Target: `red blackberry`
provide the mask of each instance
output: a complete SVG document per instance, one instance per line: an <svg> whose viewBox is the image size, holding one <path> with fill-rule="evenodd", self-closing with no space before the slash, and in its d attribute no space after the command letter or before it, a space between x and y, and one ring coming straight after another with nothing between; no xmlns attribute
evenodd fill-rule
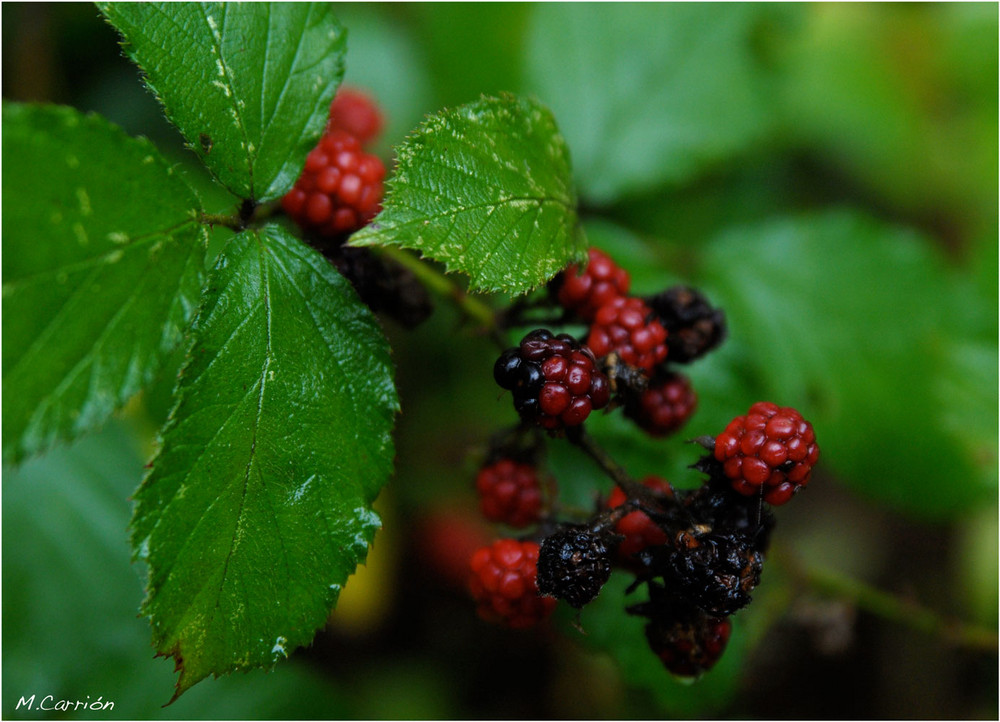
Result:
<svg viewBox="0 0 1000 722"><path fill-rule="evenodd" d="M598 358L615 351L624 363L651 373L655 366L667 357L666 331L650 308L638 297L617 297L596 312L586 343Z"/></svg>
<svg viewBox="0 0 1000 722"><path fill-rule="evenodd" d="M758 402L751 406L747 415L734 418L715 440L713 456L722 464L722 472L731 482L733 489L746 496L762 493L764 500L773 505L784 504L809 481L812 469L818 459L819 451L812 426L796 409L778 406L770 402Z"/></svg>
<svg viewBox="0 0 1000 722"><path fill-rule="evenodd" d="M579 528L571 528L551 534L542 543L538 559L538 571L537 582L540 593L562 599L574 607L579 609L594 599L610 576L611 570L610 553L601 535Z"/></svg>
<svg viewBox="0 0 1000 722"><path fill-rule="evenodd" d="M366 145L377 137L384 125L383 116L374 101L366 94L358 89L347 87L340 87L337 92L330 106L328 129L338 129L344 131L358 139L362 145Z"/></svg>
<svg viewBox="0 0 1000 722"><path fill-rule="evenodd" d="M494 365L494 378L501 387L512 391L515 408L522 417L550 430L581 425L593 410L605 407L610 399L610 389L607 378L597 367L592 353L567 334L554 335L548 330L538 329L526 335L518 346L505 350Z"/></svg>
<svg viewBox="0 0 1000 722"><path fill-rule="evenodd" d="M644 629L650 647L669 672L680 677L698 677L713 666L721 658L730 637L732 626L728 619L715 617L705 614L694 614L685 619L674 620L657 618L650 621Z"/></svg>
<svg viewBox="0 0 1000 722"><path fill-rule="evenodd" d="M675 286L648 299L649 305L657 315L668 333L667 343L670 360L679 363L688 363L716 347L725 339L726 333L725 315L721 309L713 308L699 291L685 286Z"/></svg>
<svg viewBox="0 0 1000 722"><path fill-rule="evenodd" d="M551 614L557 603L553 598L540 596L536 582L539 545L535 542L510 539L500 539L488 546L477 549L469 562L472 574L469 580L469 589L477 604L477 613L485 620L513 628L524 628L534 625Z"/></svg>
<svg viewBox="0 0 1000 722"><path fill-rule="evenodd" d="M652 379L646 389L627 397L624 413L651 436L660 437L676 432L689 420L697 405L697 396L686 376L675 371L658 375Z"/></svg>
<svg viewBox="0 0 1000 722"><path fill-rule="evenodd" d="M535 468L529 464L519 463L511 459L501 459L480 469L476 479L476 487L479 494L482 512L488 520L519 528L526 527L538 521L542 506L541 491Z"/></svg>
<svg viewBox="0 0 1000 722"><path fill-rule="evenodd" d="M553 284L559 304L564 308L575 313L584 320L591 321L599 308L616 298L627 294L630 286L630 277L626 271L615 264L611 258L597 248L589 248L588 253L588 262L582 270L577 264L571 265L556 278Z"/></svg>
<svg viewBox="0 0 1000 722"><path fill-rule="evenodd" d="M668 540L667 534L644 511L636 510L627 514L617 521L615 531L624 538L618 545L616 554L620 562L630 567L636 567L635 555L648 547L665 544ZM643 485L666 498L673 498L673 489L667 481L659 477L649 476L642 480ZM607 506L612 509L621 506L627 499L626 494L619 486L615 486L607 501Z"/></svg>
<svg viewBox="0 0 1000 722"><path fill-rule="evenodd" d="M382 198L385 169L378 157L363 152L357 138L342 130L334 129L324 134L317 146L307 157L303 171L292 190L282 198L282 206L287 214L302 227L323 236L333 236L353 232L368 223L378 212Z"/></svg>

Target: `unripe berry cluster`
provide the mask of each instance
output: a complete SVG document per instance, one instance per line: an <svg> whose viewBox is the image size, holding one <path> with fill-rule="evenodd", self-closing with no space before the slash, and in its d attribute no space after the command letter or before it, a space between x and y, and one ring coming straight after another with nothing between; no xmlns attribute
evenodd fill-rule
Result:
<svg viewBox="0 0 1000 722"><path fill-rule="evenodd" d="M339 91L331 104L328 125L317 146L308 155L302 172L292 189L282 198L282 206L286 213L305 230L318 236L329 238L347 235L368 223L378 212L383 195L384 165L378 157L365 152L363 147L374 139L383 127L381 115L374 103L358 91L344 87Z"/></svg>
<svg viewBox="0 0 1000 722"><path fill-rule="evenodd" d="M568 268L549 285L549 303L558 303L562 314L557 323L587 325L586 334L580 338L538 327L498 357L492 370L497 384L510 393L521 422L493 445L475 480L482 510L487 519L524 531L524 538L502 540L479 550L473 558L470 587L482 617L510 626L525 626L547 617L557 599L578 610L598 597L614 570L633 575L627 594L645 587L648 599L626 606L627 613L646 618L646 642L667 670L682 677L698 676L712 667L722 655L733 628L730 617L749 604L760 580L775 518L769 506L782 505L807 484L819 453L812 427L796 410L767 402L756 403L717 435L697 439L709 452L691 467L707 475L700 487L678 490L662 477L650 476L636 483L596 445L583 427L593 410L623 408L624 415L650 436L663 437L675 433L689 421L698 403L689 378L674 367L700 359L725 338L725 317L696 290L678 285L650 297L629 296L630 278L605 252L591 248L585 266ZM561 437L585 451L615 482L609 494L590 511L568 515L559 503L556 481L542 470L544 444ZM515 570L500 558L521 549ZM514 312L506 325L517 325Z"/></svg>

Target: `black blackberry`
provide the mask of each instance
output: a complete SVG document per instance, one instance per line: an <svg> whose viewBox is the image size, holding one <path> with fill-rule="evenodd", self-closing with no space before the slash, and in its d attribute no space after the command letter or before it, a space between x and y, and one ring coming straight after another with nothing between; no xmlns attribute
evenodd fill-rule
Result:
<svg viewBox="0 0 1000 722"><path fill-rule="evenodd" d="M661 576L672 594L687 601L708 613L717 616L728 616L750 603L752 590L760 583L763 558L748 537L737 533L713 533L701 536L688 532L680 532L672 544L651 547L639 553L639 558L652 576Z"/></svg>
<svg viewBox="0 0 1000 722"><path fill-rule="evenodd" d="M581 608L595 598L609 578L611 570L611 554L601 535L582 528L570 528L552 534L543 541L539 553L537 583L539 591L544 595L554 596L565 601L575 608Z"/></svg>
<svg viewBox="0 0 1000 722"><path fill-rule="evenodd" d="M695 289L684 286L675 286L647 299L647 303L656 313L667 332L668 357L672 362L687 363L703 355L720 344L725 338L727 333L724 311L711 306L703 295Z"/></svg>

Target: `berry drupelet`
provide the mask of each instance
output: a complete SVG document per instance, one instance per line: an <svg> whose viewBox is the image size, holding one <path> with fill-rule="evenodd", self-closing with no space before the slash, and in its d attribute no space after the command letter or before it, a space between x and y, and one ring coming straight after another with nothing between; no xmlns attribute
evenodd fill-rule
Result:
<svg viewBox="0 0 1000 722"><path fill-rule="evenodd" d="M476 480L476 488L479 495L482 512L488 520L517 528L522 528L535 523L539 520L542 507L542 496L536 470L532 465L521 463L508 458L504 458L483 467L479 470Z"/></svg>
<svg viewBox="0 0 1000 722"><path fill-rule="evenodd" d="M715 439L713 455L722 465L722 472L731 482L733 489L746 496L762 493L764 501L774 505L784 504L800 489L807 484L819 456L819 449L812 426L798 411L769 402L758 402L751 406L747 414L733 419Z"/></svg>
<svg viewBox="0 0 1000 722"><path fill-rule="evenodd" d="M592 321L598 309L617 298L627 295L630 284L629 274L615 263L608 255L596 248L588 249L588 262L582 269L576 264L571 265L553 280L552 287L555 291L557 301L565 309L576 314L580 318L586 321Z"/></svg>
<svg viewBox="0 0 1000 722"><path fill-rule="evenodd" d="M344 131L358 139L362 146L369 144L379 135L384 125L384 120L381 112L373 100L365 93L358 89L347 87L340 87L337 92L330 106L328 129L338 129Z"/></svg>
<svg viewBox="0 0 1000 722"><path fill-rule="evenodd" d="M470 561L471 574L468 587L477 605L477 612L484 620L513 628L524 628L532 626L549 616L558 602L550 597L540 596L536 582L539 546L536 542L501 539L475 551Z"/></svg>
<svg viewBox="0 0 1000 722"><path fill-rule="evenodd" d="M510 348L503 352L494 366L494 378L502 388L512 391L515 408L522 417L550 430L581 425L593 410L603 408L610 401L610 389L607 377L597 367L593 354L567 334L554 335L546 329L537 329L526 335L517 347Z"/></svg>
<svg viewBox="0 0 1000 722"><path fill-rule="evenodd" d="M639 297L618 297L601 307L595 314L586 343L596 356L602 357L613 352L626 364L643 370L647 373L652 373L653 369L667 357L668 350L666 344L667 333L655 314Z"/></svg>

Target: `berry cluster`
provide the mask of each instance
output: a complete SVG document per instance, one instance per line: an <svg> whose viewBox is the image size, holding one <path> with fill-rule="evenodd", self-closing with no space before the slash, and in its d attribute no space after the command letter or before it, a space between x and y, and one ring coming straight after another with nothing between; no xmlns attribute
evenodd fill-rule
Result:
<svg viewBox="0 0 1000 722"><path fill-rule="evenodd" d="M647 599L626 606L627 613L645 618L646 642L668 671L683 678L701 675L719 661L732 631L731 616L748 605L760 581L775 519L770 507L783 504L807 484L819 453L813 428L796 410L759 401L716 436L696 439L708 452L691 467L706 475L699 487L677 490L662 477L650 476L636 483L596 445L582 427L593 410L623 408L624 415L652 437L671 435L687 423L698 403L689 379L672 365L692 363L717 346L725 338L725 317L696 290L680 285L646 298L629 295L630 277L606 253L590 248L587 265L569 268L550 283L548 301L562 307L561 324L586 323L588 332L581 339L540 328L527 333L516 346L504 350L493 367L495 381L511 394L521 423L495 439L475 481L485 518L524 531L521 539L503 539L475 552L470 587L482 617L513 627L538 622L552 612L551 600L562 600L578 611L598 596L615 569L632 576L629 595L645 587ZM569 513L559 506L557 483L543 468L543 446L552 437L565 439L586 451L616 482L607 497L588 512Z"/></svg>
<svg viewBox="0 0 1000 722"><path fill-rule="evenodd" d="M572 265L554 278L550 285L550 295L562 307L566 321L578 320L588 324L585 344L608 370L627 416L650 435L659 437L675 433L688 422L696 407L698 398L686 377L673 368L673 364L687 364L719 345L726 335L724 313L711 306L699 292L684 286L676 286L649 297L630 295L631 277L604 252L591 247L585 267Z"/></svg>

